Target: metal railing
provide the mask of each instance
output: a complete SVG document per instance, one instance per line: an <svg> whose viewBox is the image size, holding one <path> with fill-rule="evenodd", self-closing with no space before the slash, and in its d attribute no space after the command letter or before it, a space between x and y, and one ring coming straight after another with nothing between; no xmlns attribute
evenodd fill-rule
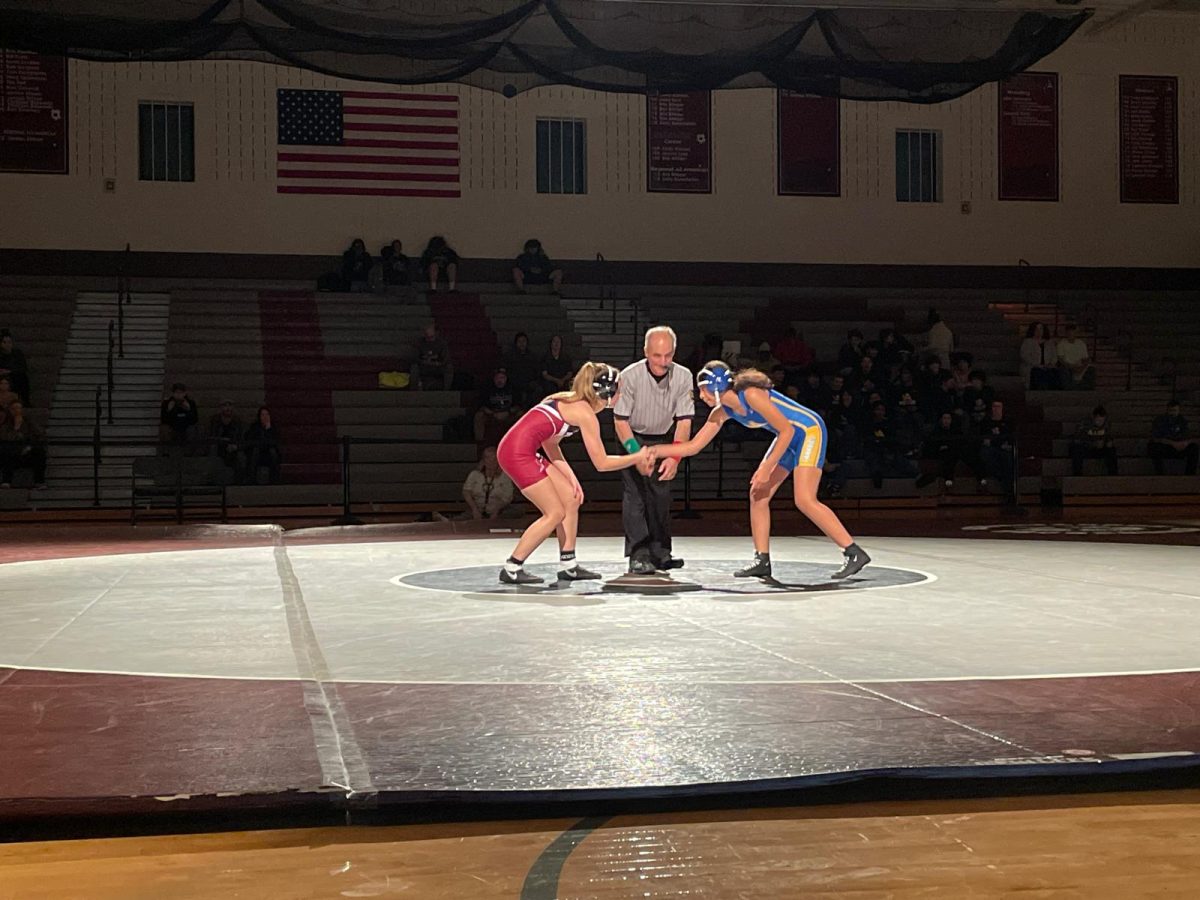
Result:
<svg viewBox="0 0 1200 900"><path fill-rule="evenodd" d="M114 368L114 337L115 323L110 319L108 327L108 350L106 364L107 388L107 424L114 425L113 399L115 383Z"/></svg>
<svg viewBox="0 0 1200 900"><path fill-rule="evenodd" d="M118 357L124 359L124 306L131 301L130 277L129 272L131 253L131 248L128 242L122 255L118 270L117 289L117 339Z"/></svg>

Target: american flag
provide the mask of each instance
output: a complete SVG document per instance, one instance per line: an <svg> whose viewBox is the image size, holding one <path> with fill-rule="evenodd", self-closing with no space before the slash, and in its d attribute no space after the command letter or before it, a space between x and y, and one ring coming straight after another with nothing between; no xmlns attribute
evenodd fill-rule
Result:
<svg viewBox="0 0 1200 900"><path fill-rule="evenodd" d="M277 192L291 194L459 197L458 97L454 95L368 91L277 90L278 133L277 162Z"/></svg>

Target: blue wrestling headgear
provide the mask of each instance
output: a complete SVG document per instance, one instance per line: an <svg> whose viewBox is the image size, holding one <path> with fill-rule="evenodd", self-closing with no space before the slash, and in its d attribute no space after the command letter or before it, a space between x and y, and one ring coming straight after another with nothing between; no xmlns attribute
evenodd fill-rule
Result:
<svg viewBox="0 0 1200 900"><path fill-rule="evenodd" d="M733 374L728 367L722 364L712 364L699 371L697 378L697 383L699 387L712 393L718 398L722 392L731 389L733 382Z"/></svg>
<svg viewBox="0 0 1200 900"><path fill-rule="evenodd" d="M614 366L599 363L599 367L593 379L592 386L599 398L606 401L611 399L618 391L619 372Z"/></svg>

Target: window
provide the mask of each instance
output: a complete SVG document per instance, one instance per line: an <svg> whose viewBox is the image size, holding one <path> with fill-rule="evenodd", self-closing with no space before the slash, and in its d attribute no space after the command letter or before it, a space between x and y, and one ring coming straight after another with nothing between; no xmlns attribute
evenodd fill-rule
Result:
<svg viewBox="0 0 1200 900"><path fill-rule="evenodd" d="M192 104L141 102L139 106L139 180L151 181L191 182L195 180L194 169L194 118Z"/></svg>
<svg viewBox="0 0 1200 900"><path fill-rule="evenodd" d="M897 130L896 135L896 199L900 202L942 202L942 191L941 132L926 130Z"/></svg>
<svg viewBox="0 0 1200 900"><path fill-rule="evenodd" d="M586 138L585 121L578 119L538 119L536 135L537 149L537 192L557 194L587 194L586 175Z"/></svg>

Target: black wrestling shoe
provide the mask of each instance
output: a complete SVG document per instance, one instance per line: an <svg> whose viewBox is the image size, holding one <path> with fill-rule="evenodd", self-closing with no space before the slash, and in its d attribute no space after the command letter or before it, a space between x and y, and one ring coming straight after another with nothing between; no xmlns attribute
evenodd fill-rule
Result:
<svg viewBox="0 0 1200 900"><path fill-rule="evenodd" d="M665 572L670 570L684 567L685 563L683 559L672 557L667 557L666 559L656 562L655 566L657 570Z"/></svg>
<svg viewBox="0 0 1200 900"><path fill-rule="evenodd" d="M657 571L653 563L645 559L631 559L629 565L628 574L644 576L654 575Z"/></svg>
<svg viewBox="0 0 1200 900"><path fill-rule="evenodd" d="M858 573L871 561L870 557L860 548L855 543L845 550L842 566L829 577L836 580L845 579Z"/></svg>
<svg viewBox="0 0 1200 900"><path fill-rule="evenodd" d="M560 570L557 575L559 581L598 580L602 578L600 574L589 570L577 564L569 568Z"/></svg>
<svg viewBox="0 0 1200 900"><path fill-rule="evenodd" d="M519 585L523 585L540 584L544 583L544 578L531 574L522 569L519 570L515 573L511 573L506 569L501 569L499 575L499 581L504 584Z"/></svg>
<svg viewBox="0 0 1200 900"><path fill-rule="evenodd" d="M734 573L734 577L745 578L749 577L768 578L772 576L772 570L771 563L769 558L762 558L756 555L755 561L749 566Z"/></svg>

